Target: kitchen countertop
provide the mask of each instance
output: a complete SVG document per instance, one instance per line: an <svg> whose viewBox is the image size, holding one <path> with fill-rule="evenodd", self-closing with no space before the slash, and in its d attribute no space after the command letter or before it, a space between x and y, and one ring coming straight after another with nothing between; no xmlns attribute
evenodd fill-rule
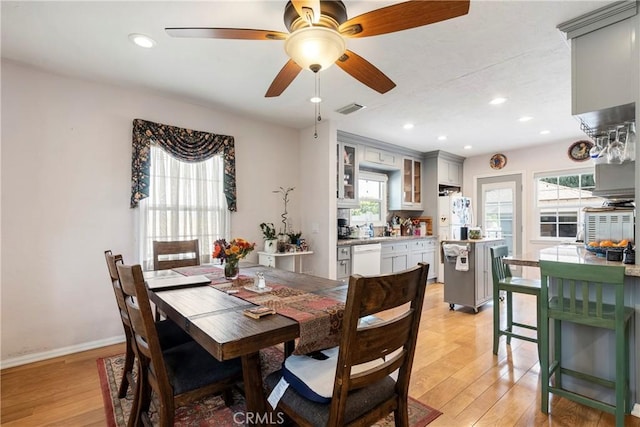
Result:
<svg viewBox="0 0 640 427"><path fill-rule="evenodd" d="M461 244L466 244L464 243L470 244L487 242L503 240L502 238L482 238L480 239L472 239L460 240L448 239L442 240L442 243Z"/></svg>
<svg viewBox="0 0 640 427"><path fill-rule="evenodd" d="M345 239L338 239L337 246L348 246L365 244L382 243L397 241L407 240L430 239L434 239L437 237L432 235L430 236L389 236L369 237L365 238Z"/></svg>
<svg viewBox="0 0 640 427"><path fill-rule="evenodd" d="M559 245L530 253L520 254L505 258L504 261L507 264L531 267L539 267L539 260L545 260L567 262L579 264L605 265L618 266L625 266L625 276L640 277L640 266L633 264L626 264L616 261L607 261L605 257L599 257L595 254L586 250L583 246L571 245Z"/></svg>

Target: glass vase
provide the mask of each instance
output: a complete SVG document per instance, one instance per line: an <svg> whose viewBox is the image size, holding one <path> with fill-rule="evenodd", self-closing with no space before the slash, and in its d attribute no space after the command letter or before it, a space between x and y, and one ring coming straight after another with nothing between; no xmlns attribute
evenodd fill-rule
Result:
<svg viewBox="0 0 640 427"><path fill-rule="evenodd" d="M228 279L233 280L238 278L239 274L239 262L236 258L232 260L228 259L225 264L224 267L224 274L226 279Z"/></svg>

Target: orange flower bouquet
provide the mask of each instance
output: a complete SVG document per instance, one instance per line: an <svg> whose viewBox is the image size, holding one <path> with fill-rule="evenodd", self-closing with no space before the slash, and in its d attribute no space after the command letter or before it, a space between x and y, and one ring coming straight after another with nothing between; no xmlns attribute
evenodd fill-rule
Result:
<svg viewBox="0 0 640 427"><path fill-rule="evenodd" d="M224 239L219 239L214 242L214 249L212 255L213 258L220 259L225 262L225 277L231 279L237 278L239 274L239 268L238 264L240 260L246 257L249 253L253 251L255 247L255 243L250 243L246 240L241 238L236 238L228 242Z"/></svg>

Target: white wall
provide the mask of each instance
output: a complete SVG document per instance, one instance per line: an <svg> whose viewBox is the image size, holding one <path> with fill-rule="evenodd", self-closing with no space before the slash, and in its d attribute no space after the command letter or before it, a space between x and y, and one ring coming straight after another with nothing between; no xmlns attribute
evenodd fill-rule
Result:
<svg viewBox="0 0 640 427"><path fill-rule="evenodd" d="M282 166L299 162L298 131L255 121L151 93L53 75L6 61L2 61L2 119L1 210L2 230L1 310L2 368L117 341L123 336L102 252L107 249L123 254L126 262L137 262L134 240L134 210L129 209L132 119L139 118L182 127L235 136L236 149L238 211L231 216L232 237L243 237L262 245L259 222L277 222L283 207L281 198L272 192L280 186L298 186L299 168ZM300 199L297 191L292 194L289 210L294 228L300 228ZM248 259L257 260L255 253Z"/></svg>
<svg viewBox="0 0 640 427"><path fill-rule="evenodd" d="M336 225L337 205L335 180L337 163L336 158L337 130L331 121L323 121L318 126L318 138L313 137L313 128L303 129L300 133L301 152L300 173L301 190L300 199L302 203L301 215L307 238L311 248L314 252L313 256L304 258L303 270L320 277L335 278L335 251L337 240Z"/></svg>
<svg viewBox="0 0 640 427"><path fill-rule="evenodd" d="M523 210L523 252L528 253L546 247L554 245L558 242L544 243L536 240L537 219L535 213L535 198L533 181L535 173L550 171L560 171L592 167L591 161L575 162L568 157L568 148L576 139L560 140L544 145L517 150L501 152L507 157L507 163L505 167L498 171L491 168L489 160L493 154L482 155L466 158L464 162L464 175L463 192L465 196L471 197L476 201L477 191L477 179L482 178L503 175L521 174L523 187L523 206L518 208ZM474 217L477 218L477 203L474 203Z"/></svg>

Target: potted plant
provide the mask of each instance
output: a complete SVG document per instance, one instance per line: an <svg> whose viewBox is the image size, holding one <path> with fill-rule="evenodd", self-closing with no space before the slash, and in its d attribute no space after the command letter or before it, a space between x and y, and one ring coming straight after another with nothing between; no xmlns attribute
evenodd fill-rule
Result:
<svg viewBox="0 0 640 427"><path fill-rule="evenodd" d="M273 193L278 193L282 194L283 201L284 205L284 210L281 215L283 227L280 232L277 236L277 245L278 252L282 253L286 251L287 246L290 242L290 237L288 231L290 228L288 221L288 214L287 207L289 200L289 193L294 190L294 187L282 188L284 187L279 187L279 190L274 190Z"/></svg>
<svg viewBox="0 0 640 427"><path fill-rule="evenodd" d="M260 226L263 234L264 244L264 252L269 253L275 253L277 246L277 236L274 224L272 223L261 223Z"/></svg>
<svg viewBox="0 0 640 427"><path fill-rule="evenodd" d="M295 232L291 231L287 233L289 237L290 243L295 245L298 246L299 240L302 234L301 232Z"/></svg>

